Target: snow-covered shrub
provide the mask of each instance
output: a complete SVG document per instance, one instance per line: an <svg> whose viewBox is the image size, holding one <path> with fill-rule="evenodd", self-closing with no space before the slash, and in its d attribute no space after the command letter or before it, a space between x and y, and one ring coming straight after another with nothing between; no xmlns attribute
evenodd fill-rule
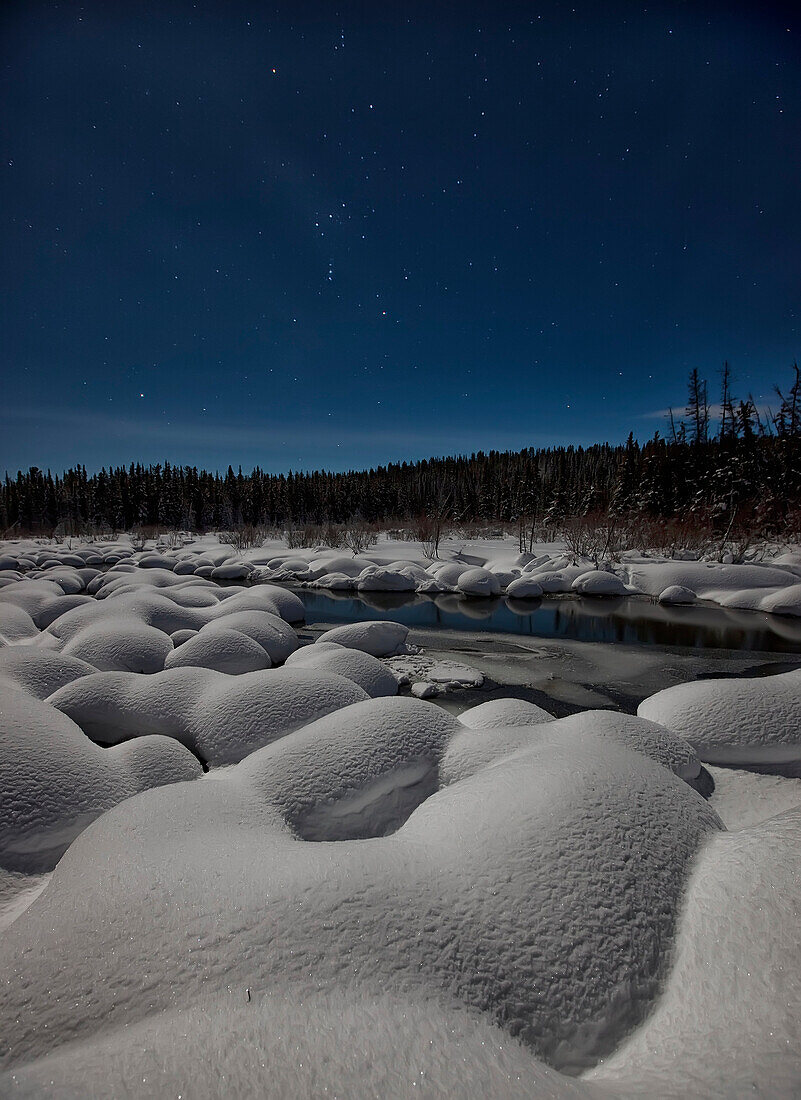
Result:
<svg viewBox="0 0 801 1100"><path fill-rule="evenodd" d="M361 553L369 547L377 543L377 533L374 527L361 519L353 518L345 526L343 532L343 543L355 556Z"/></svg>
<svg viewBox="0 0 801 1100"><path fill-rule="evenodd" d="M266 531L262 526L247 524L228 531L219 532L219 539L221 543L232 546L239 552L263 545L266 535Z"/></svg>

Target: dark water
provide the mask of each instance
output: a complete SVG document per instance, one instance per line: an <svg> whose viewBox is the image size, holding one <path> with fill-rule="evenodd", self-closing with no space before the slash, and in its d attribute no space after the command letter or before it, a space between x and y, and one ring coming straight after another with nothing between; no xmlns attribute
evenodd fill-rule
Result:
<svg viewBox="0 0 801 1100"><path fill-rule="evenodd" d="M793 653L801 653L801 621L762 613L702 606L666 608L646 600L623 598L550 597L541 600L487 599L465 599L449 594L434 596L394 593L324 593L318 590L296 589L305 606L307 622L340 623L388 618L413 628L497 632L547 638L632 645Z"/></svg>

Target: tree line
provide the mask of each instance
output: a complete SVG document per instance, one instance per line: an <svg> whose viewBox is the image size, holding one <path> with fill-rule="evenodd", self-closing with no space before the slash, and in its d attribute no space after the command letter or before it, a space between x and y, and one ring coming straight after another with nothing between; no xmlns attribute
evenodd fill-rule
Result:
<svg viewBox="0 0 801 1100"><path fill-rule="evenodd" d="M147 527L168 530L233 530L247 525L284 529L304 525L347 524L355 519L368 524L409 524L425 518L436 523L517 525L521 533L560 526L589 516L623 526L640 520L665 525L701 525L718 535L792 539L801 536L801 377L795 364L789 390L776 389L776 411L760 410L752 397L734 399L728 364L723 365L719 402L710 404L707 383L693 370L688 381L687 406L679 416L669 411L666 429L641 444L631 433L626 444L531 448L395 463L359 471L268 474L262 470L211 472L193 466L129 464L89 474L82 465L57 474L34 467L5 478L0 489L0 529L6 536L99 534Z"/></svg>

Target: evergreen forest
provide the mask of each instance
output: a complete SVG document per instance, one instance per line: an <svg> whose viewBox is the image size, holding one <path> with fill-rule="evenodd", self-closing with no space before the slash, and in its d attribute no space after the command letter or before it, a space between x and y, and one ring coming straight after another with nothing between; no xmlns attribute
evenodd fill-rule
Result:
<svg viewBox="0 0 801 1100"><path fill-rule="evenodd" d="M384 465L362 471L266 473L258 467L247 473L229 466L224 473L168 464L116 466L90 473L81 465L57 474L34 467L5 477L0 492L0 531L5 537L103 534L140 529L171 531L321 528L354 523L405 528L426 525L518 527L522 547L547 530L562 531L576 525L601 524L636 543L659 545L660 539L688 544L694 530L707 538L750 542L756 539L801 539L801 378L797 365L789 389L776 389L776 411L760 410L752 397L734 400L728 364L721 371L720 400L711 405L707 385L694 370L689 378L687 404L680 416L669 413L664 430L641 444L631 433L626 443L485 452Z"/></svg>

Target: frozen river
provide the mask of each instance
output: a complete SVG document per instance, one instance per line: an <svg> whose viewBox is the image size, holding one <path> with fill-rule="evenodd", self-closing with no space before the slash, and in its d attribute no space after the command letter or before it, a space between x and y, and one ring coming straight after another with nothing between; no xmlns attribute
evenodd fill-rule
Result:
<svg viewBox="0 0 801 1100"><path fill-rule="evenodd" d="M511 695L529 699L558 715L593 707L609 707L634 712L642 699L667 686L707 677L770 675L801 666L801 622L778 616L702 605L666 608L644 599L595 599L576 597L553 597L535 601L461 599L455 595L341 594L296 588L306 608L306 626L302 632L309 641L327 627L346 622L386 619L402 622L410 628L409 641L422 647L427 655L464 662L485 674L485 687L453 692L437 701L455 711L496 696Z"/></svg>

